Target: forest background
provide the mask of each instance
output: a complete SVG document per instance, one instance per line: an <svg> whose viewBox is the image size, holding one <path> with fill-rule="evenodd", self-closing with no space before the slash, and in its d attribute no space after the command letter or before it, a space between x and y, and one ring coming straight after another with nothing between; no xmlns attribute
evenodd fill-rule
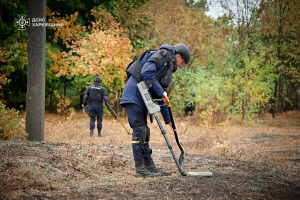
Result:
<svg viewBox="0 0 300 200"><path fill-rule="evenodd" d="M270 111L275 118L276 113L299 109L300 83L299 65L300 61L300 2L296 0L230 0L220 0L221 5L228 12L224 16L214 19L204 14L209 8L209 1L176 0L47 0L47 22L62 23L63 26L47 27L46 64L46 111L55 112L68 116L81 104L82 94L88 86L92 84L94 75L101 75L103 85L108 91L111 102L118 113L124 113L119 104L126 77L125 69L129 63L146 49L156 49L162 44L184 43L191 49L191 63L177 70L174 77L176 85L170 94L173 110L182 115L185 101L196 101L196 113L201 117L204 124L208 126L213 123L223 123L226 119L251 120ZM14 1L1 0L0 7L1 12L0 17L0 114L0 138L6 139L20 132L17 125L20 121L17 116L20 110L24 110L27 86L27 31L19 29L14 23L20 14L28 14L27 1L21 0ZM191 93L195 93L195 99L190 98Z"/></svg>

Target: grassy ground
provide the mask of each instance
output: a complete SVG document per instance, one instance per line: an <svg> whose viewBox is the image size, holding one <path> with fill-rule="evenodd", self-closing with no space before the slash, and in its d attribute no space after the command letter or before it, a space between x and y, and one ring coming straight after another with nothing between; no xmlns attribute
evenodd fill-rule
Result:
<svg viewBox="0 0 300 200"><path fill-rule="evenodd" d="M263 117L257 120L255 124L236 122L229 122L222 125L211 128L202 127L200 118L196 116L195 117L175 118L175 122L178 130L179 139L186 153L203 153L214 156L221 156L246 160L256 160L271 163L281 164L283 160L297 159L297 152L293 158L287 157L283 154L272 156L267 155L277 151L284 152L295 152L300 151L300 113L295 111L282 114L273 119L271 115L267 114ZM100 144L120 146L131 148L131 135L128 135L126 131L118 121L110 117L104 118L102 131L103 137L99 138L95 137L89 137L89 117L80 112L65 121L62 117L54 114L47 114L46 118L45 139L46 142L55 142L86 144ZM158 149L168 150L166 143L156 122L152 124L149 121L149 126L151 130L151 146L153 150ZM179 151L176 144L172 131L169 126L165 126L166 131L175 151ZM131 132L126 118L121 118L121 121L128 131Z"/></svg>
<svg viewBox="0 0 300 200"><path fill-rule="evenodd" d="M103 123L103 137L89 137L89 117L79 112L66 119L61 116L52 114L46 114L45 133L45 143L34 143L23 141L6 141L0 142L0 199L144 199L300 199L300 112L290 112L282 114L273 119L269 114L258 120L256 124L251 124L231 121L220 126L203 127L198 117L175 118L180 141L185 151L185 160L183 165L184 171L209 171L213 172L213 177L185 177L180 175L162 135L156 123L150 124L151 132L151 140L150 145L153 150L153 157L156 163L160 168L172 172L172 176L152 178L136 178L132 159L131 144L131 137L124 129L119 122L110 117L105 117ZM170 127L164 126L175 152L178 157L180 152L177 146ZM121 120L128 130L127 119L121 117Z"/></svg>

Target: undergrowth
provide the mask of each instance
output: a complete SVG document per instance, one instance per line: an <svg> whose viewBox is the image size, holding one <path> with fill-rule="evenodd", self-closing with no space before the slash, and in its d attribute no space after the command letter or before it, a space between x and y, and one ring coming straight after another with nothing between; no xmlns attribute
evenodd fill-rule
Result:
<svg viewBox="0 0 300 200"><path fill-rule="evenodd" d="M8 140L21 139L25 139L26 134L25 133L24 123L24 119L19 116L19 111L12 109L7 108L5 104L1 101L0 102L0 140Z"/></svg>

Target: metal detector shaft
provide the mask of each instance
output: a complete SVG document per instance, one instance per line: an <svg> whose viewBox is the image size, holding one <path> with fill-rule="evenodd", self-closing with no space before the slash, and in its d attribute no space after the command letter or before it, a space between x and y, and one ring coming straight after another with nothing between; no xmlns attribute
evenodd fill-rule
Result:
<svg viewBox="0 0 300 200"><path fill-rule="evenodd" d="M120 123L126 131L128 134L129 136L131 134L126 128L117 116L116 118Z"/></svg>
<svg viewBox="0 0 300 200"><path fill-rule="evenodd" d="M182 168L181 165L177 159L172 147L166 133L165 129L164 129L162 124L159 118L157 113L155 113L153 114L158 124L164 138L172 155L173 159L174 159L177 166L182 176L186 176L187 175Z"/></svg>
<svg viewBox="0 0 300 200"><path fill-rule="evenodd" d="M121 124L128 134L129 136L130 134L130 133L125 127L118 117L118 116L108 103L106 103L106 105L109 110L112 114L120 123Z"/></svg>
<svg viewBox="0 0 300 200"><path fill-rule="evenodd" d="M186 173L182 170L181 166L184 159L184 151L180 143L178 138L176 126L174 120L171 109L171 105L170 104L169 99L164 100L167 102L169 112L172 124L172 127L176 141L177 144L181 151L180 157L178 162L175 156L173 151L173 154L171 148L173 147L169 147L174 158L180 172L183 176L203 176L201 177L208 176L212 176L212 173L208 171L206 172L190 172ZM167 137L164 133L164 136L168 145L168 141Z"/></svg>
<svg viewBox="0 0 300 200"><path fill-rule="evenodd" d="M171 109L171 107L168 107L169 112L172 124L172 126L176 142L181 152L179 159L179 163L181 167L183 160L184 162L184 151L180 143L178 138L176 126L174 120Z"/></svg>
<svg viewBox="0 0 300 200"><path fill-rule="evenodd" d="M172 128L173 128L176 141L181 151L181 154L179 160L177 159L170 142L168 138L165 130L159 118L158 113L160 110L160 106L155 104L152 99L150 93L149 93L147 85L143 81L137 84L140 93L146 106L149 113L154 115L155 118L158 124L164 138L166 142L174 160L182 176L210 176L213 174L210 172L191 172L185 173L181 166L184 159L184 153L183 149L180 144L178 138L176 128L172 114L170 106L170 102L168 98L169 97L164 97L164 100L168 106L172 124Z"/></svg>

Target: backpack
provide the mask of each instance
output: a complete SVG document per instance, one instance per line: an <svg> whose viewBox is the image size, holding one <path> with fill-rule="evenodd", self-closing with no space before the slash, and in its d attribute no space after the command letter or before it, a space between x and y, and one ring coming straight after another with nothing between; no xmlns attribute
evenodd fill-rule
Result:
<svg viewBox="0 0 300 200"><path fill-rule="evenodd" d="M172 81L172 72L176 71L176 65L174 65L174 60L170 51L165 49L162 49L158 50L148 50L143 53L140 57L140 58L133 61L128 65L126 69L126 73L127 77L126 78L126 83L132 74L138 82L142 82L142 78L141 71L143 66L140 62L140 61L146 54L147 53L151 51L155 51L152 55L147 61L152 61L156 63L156 66L160 67L163 65L167 65L167 67L158 74L156 76L156 80L160 83L163 88L167 88Z"/></svg>
<svg viewBox="0 0 300 200"><path fill-rule="evenodd" d="M141 55L139 59L136 59L134 60L130 63L128 65L126 69L126 79L125 84L129 79L132 74L138 81L139 82L143 81L142 80L141 74L140 73L143 66L139 61L141 59L149 52L152 51L159 51L157 50L148 50L146 51Z"/></svg>

